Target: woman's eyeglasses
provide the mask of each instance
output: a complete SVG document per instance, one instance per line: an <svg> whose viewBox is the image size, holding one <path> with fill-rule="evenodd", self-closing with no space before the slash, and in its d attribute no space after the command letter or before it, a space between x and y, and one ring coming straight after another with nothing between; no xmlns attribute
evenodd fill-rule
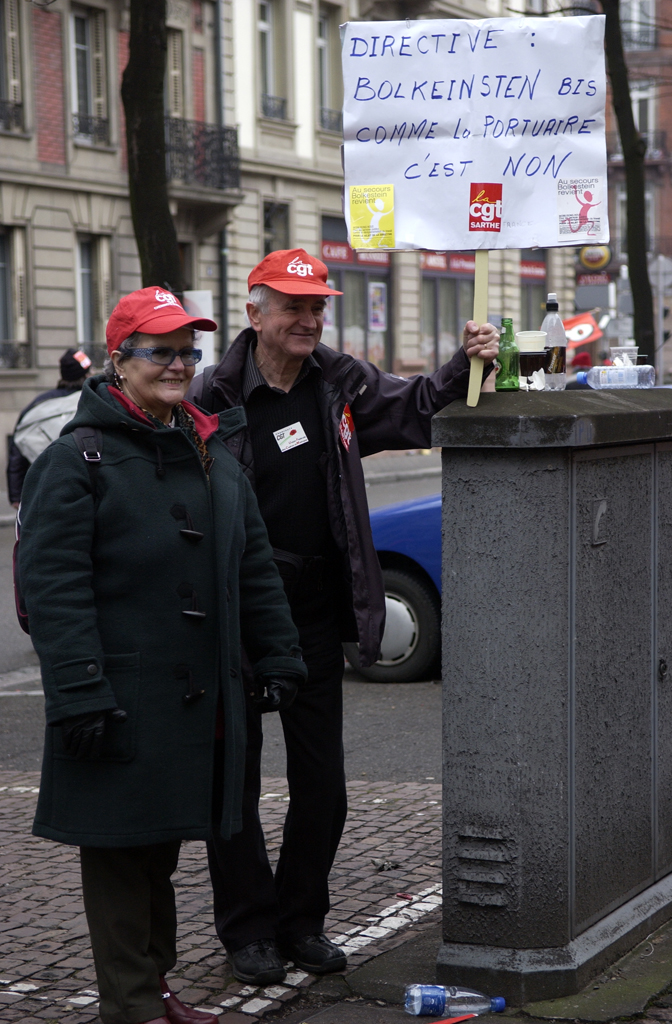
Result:
<svg viewBox="0 0 672 1024"><path fill-rule="evenodd" d="M186 347L179 351L167 346L162 347L142 348L133 348L128 354L133 356L147 359L154 363L169 367L178 355L184 366L192 366L199 362L202 358L202 350L193 348Z"/></svg>

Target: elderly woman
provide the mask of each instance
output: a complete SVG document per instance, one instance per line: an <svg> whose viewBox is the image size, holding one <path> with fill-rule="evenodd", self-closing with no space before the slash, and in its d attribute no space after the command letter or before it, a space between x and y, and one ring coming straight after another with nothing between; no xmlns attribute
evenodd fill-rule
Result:
<svg viewBox="0 0 672 1024"><path fill-rule="evenodd" d="M305 672L285 596L252 490L227 446L244 424L242 409L208 416L183 400L201 354L194 346L194 329L215 330L213 322L189 317L173 294L147 287L122 299L110 318L106 334L111 364L106 374L86 381L75 419L28 470L21 509L20 579L45 690L47 726L41 786L33 832L39 836L80 847L83 891L100 993L100 1015L104 1024L215 1024L215 1016L186 1008L170 990L165 977L176 963L176 912L172 881L182 839L226 838L239 829L245 746L245 711L239 659L241 640L254 665L257 698L263 711L288 706Z"/></svg>

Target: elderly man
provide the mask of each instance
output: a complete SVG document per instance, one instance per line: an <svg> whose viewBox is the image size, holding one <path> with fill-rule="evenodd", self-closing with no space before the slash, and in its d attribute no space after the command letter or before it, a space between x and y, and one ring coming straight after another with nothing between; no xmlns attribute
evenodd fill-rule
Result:
<svg viewBox="0 0 672 1024"><path fill-rule="evenodd" d="M301 249L271 252L250 274L247 312L251 326L239 335L218 365L197 378L188 397L211 412L244 404L249 425L227 441L253 484L299 633L309 678L292 704L292 693L278 695L286 746L290 800L275 878L270 867L258 814L262 728L251 676L248 685L248 747L242 831L229 842L215 840L208 844L217 931L238 980L261 986L285 978L283 959L317 975L344 969L346 954L324 936L324 920L329 908L328 877L347 816L342 737L342 640L358 640L363 664L377 661L384 625L385 600L380 569L372 541L361 457L385 449L429 447L432 414L467 392L470 356L482 356L489 371L499 346L495 327L466 323L463 346L450 362L431 375L404 379L320 344L327 295L340 294L327 285L327 266Z"/></svg>

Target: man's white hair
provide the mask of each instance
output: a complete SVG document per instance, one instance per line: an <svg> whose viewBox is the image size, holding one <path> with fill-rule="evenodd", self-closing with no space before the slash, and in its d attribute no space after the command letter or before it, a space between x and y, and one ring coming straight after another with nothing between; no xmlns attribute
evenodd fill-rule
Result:
<svg viewBox="0 0 672 1024"><path fill-rule="evenodd" d="M249 294L249 302L253 304L262 314L267 314L270 310L271 302L274 295L277 294L276 290L265 284L257 284L252 287Z"/></svg>

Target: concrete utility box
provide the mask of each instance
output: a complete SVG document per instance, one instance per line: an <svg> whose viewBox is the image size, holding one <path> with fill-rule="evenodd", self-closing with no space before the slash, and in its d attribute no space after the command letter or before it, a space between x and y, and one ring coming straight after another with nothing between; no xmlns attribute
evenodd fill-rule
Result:
<svg viewBox="0 0 672 1024"><path fill-rule="evenodd" d="M468 984L516 1003L571 994L672 914L672 390L484 394L475 410L455 401L433 419L433 443L443 447L444 922L437 969L440 982Z"/></svg>

